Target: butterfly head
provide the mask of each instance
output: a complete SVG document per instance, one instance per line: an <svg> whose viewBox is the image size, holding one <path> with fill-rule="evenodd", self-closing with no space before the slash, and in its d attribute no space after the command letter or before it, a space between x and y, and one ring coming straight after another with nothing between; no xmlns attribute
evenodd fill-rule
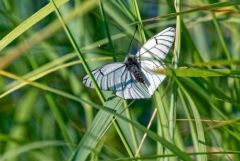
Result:
<svg viewBox="0 0 240 161"><path fill-rule="evenodd" d="M126 63L137 62L137 60L135 56L130 54L125 58L124 62Z"/></svg>

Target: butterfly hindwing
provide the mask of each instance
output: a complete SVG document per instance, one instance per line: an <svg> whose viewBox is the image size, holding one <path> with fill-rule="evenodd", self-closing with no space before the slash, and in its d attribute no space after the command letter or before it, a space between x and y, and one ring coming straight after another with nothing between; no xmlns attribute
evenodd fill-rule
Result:
<svg viewBox="0 0 240 161"><path fill-rule="evenodd" d="M150 98L151 96L146 85L139 82L136 82L132 83L130 88L126 88L122 90L116 91L116 95L122 98L127 99L135 99Z"/></svg>

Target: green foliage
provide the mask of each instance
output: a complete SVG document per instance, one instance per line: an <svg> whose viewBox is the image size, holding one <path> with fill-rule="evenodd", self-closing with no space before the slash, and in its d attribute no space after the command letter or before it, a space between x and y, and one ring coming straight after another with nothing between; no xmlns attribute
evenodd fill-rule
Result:
<svg viewBox="0 0 240 161"><path fill-rule="evenodd" d="M0 22L0 55L0 161L44 160L95 161L116 160L120 161L135 160L173 161L182 160L190 161L194 160L201 161L213 160L218 161L240 160L240 138L239 117L240 101L239 36L239 8L240 2L206 1L202 0L190 1L173 0L169 1L160 0L55 0L31 1L3 0L0 4L1 17ZM134 51L136 46L140 47L148 38L169 26L176 26L176 34L175 43L166 60L167 68L154 71L158 73L168 75L151 99L126 101L113 95L112 92L101 91L95 83L95 89L86 88L82 83L83 75L91 75L91 70L106 63L116 61L122 61L127 54ZM132 45L128 51L129 45L137 25L138 29Z"/></svg>

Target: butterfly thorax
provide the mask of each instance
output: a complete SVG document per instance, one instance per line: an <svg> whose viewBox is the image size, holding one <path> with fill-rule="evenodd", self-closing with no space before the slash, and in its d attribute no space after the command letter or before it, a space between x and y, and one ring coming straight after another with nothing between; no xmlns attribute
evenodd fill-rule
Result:
<svg viewBox="0 0 240 161"><path fill-rule="evenodd" d="M139 63L136 58L137 57L127 57L124 62L124 64L125 64L128 71L133 74L135 78L138 82L143 83L145 84L144 77L143 73L142 73L140 64Z"/></svg>

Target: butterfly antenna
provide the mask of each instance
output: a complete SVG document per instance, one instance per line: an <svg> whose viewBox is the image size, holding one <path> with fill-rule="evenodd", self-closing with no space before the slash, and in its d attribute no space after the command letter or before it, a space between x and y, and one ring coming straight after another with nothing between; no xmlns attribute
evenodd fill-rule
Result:
<svg viewBox="0 0 240 161"><path fill-rule="evenodd" d="M130 48L136 33L138 26L139 25L137 25L134 32L133 36L130 42L130 44L128 48L128 54L130 49Z"/></svg>

